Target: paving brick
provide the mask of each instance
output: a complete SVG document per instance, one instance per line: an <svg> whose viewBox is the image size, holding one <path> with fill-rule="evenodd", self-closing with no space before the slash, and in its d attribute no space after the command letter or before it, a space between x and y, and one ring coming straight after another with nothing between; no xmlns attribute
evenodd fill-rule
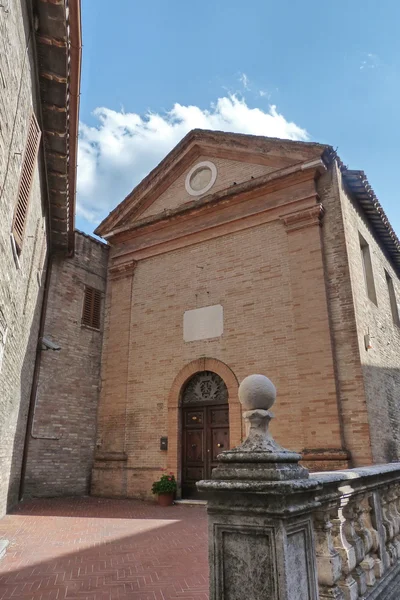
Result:
<svg viewBox="0 0 400 600"><path fill-rule="evenodd" d="M138 600L208 600L208 564L207 523L205 507L177 505L163 509L155 504L132 500L81 498L64 499L41 499L24 502L3 519L1 533L9 538L12 551L0 564L0 598L24 600L121 600L134 598Z"/></svg>

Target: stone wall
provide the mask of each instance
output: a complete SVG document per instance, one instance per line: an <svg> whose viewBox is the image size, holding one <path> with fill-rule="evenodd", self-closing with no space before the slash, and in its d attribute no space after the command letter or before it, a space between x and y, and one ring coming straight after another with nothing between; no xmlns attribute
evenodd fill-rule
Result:
<svg viewBox="0 0 400 600"><path fill-rule="evenodd" d="M47 251L47 241L45 213L46 200L44 180L41 176L43 165L40 150L31 193L23 245L18 267L13 256L10 235L17 198L19 180L30 115L33 109L39 121L32 42L25 0L9 2L8 12L0 5L0 321L0 356L0 456L0 516L18 500L18 494L27 417L34 367L45 276L44 270Z"/></svg>
<svg viewBox="0 0 400 600"><path fill-rule="evenodd" d="M96 432L96 417L99 388L102 335L104 323L102 314L100 331L81 325L85 285L102 291L102 313L104 313L104 301L108 255L108 247L95 239L80 233L75 232L75 254L73 258L55 258L52 262L50 284L44 332L46 337L61 346L61 351L42 351L41 356L40 371L34 416L29 436L29 445L24 492L25 496L79 495L88 493Z"/></svg>
<svg viewBox="0 0 400 600"><path fill-rule="evenodd" d="M373 460L376 464L400 460L400 327L393 322L385 270L392 277L398 304L400 300L400 283L399 274L386 254L365 216L357 204L349 195L340 180L340 195L345 229L347 253L348 253L357 329L359 353L363 376L369 418ZM377 304L370 300L367 293L361 251L359 233L369 245L372 264L373 276L376 292ZM369 335L370 349L366 349L365 335Z"/></svg>

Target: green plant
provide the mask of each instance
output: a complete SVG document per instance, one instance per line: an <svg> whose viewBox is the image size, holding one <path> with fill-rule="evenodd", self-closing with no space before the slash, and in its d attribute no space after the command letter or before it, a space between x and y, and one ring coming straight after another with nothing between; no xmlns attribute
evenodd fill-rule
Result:
<svg viewBox="0 0 400 600"><path fill-rule="evenodd" d="M174 493L177 488L177 483L173 473L163 474L158 481L155 481L152 486L152 493L160 495L161 494L167 494Z"/></svg>

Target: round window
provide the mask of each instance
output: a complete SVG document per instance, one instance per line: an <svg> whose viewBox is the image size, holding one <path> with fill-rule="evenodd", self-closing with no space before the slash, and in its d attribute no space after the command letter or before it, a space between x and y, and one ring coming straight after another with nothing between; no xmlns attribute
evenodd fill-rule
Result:
<svg viewBox="0 0 400 600"><path fill-rule="evenodd" d="M204 161L194 166L187 174L185 183L186 191L193 196L198 196L204 194L211 189L215 182L217 175L217 170L215 165L209 161Z"/></svg>

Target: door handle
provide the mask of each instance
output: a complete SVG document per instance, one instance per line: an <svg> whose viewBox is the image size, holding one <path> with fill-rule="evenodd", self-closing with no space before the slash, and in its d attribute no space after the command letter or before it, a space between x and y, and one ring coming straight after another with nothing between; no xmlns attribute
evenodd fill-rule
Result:
<svg viewBox="0 0 400 600"><path fill-rule="evenodd" d="M218 448L222 448L225 446L223 444L219 443L217 445Z"/></svg>
<svg viewBox="0 0 400 600"><path fill-rule="evenodd" d="M196 444L192 444L191 448L192 446L192 448L196 448L197 445Z"/></svg>

